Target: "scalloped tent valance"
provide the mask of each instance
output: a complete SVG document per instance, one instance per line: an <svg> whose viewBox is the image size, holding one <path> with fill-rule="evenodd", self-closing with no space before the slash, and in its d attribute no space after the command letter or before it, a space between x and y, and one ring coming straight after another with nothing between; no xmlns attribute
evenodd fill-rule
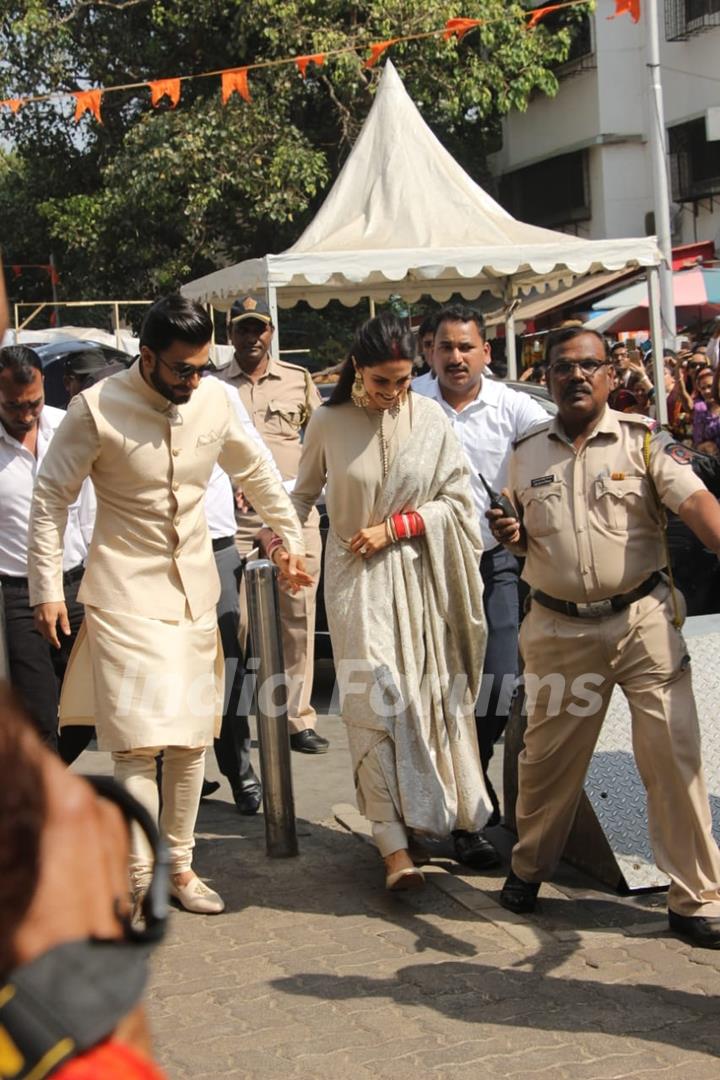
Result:
<svg viewBox="0 0 720 1080"><path fill-rule="evenodd" d="M367 119L347 161L313 221L294 245L283 253L240 262L186 284L183 294L226 311L238 294L265 292L283 308L304 300L319 309L335 298L350 307L367 297L380 301L396 294L411 302L429 294L441 302L458 293L471 300L487 292L509 301L530 294L569 285L576 277L604 270L654 266L662 260L654 238L587 240L522 223L510 215L468 176L432 133L409 96L393 65L388 61Z"/></svg>

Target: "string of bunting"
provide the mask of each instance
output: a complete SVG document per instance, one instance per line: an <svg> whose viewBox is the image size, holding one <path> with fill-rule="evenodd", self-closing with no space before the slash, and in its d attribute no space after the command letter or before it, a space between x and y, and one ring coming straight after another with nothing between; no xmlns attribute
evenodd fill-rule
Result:
<svg viewBox="0 0 720 1080"><path fill-rule="evenodd" d="M246 102L252 101L248 77L249 72L266 68L294 64L303 79L307 77L308 69L312 63L318 70L332 57L368 49L369 53L362 67L368 69L374 67L386 50L397 44L438 37L448 40L454 38L459 42L469 33L488 20L457 17L448 19L442 29L396 37L364 46L354 45L325 52L256 62L241 67L161 79L77 91L70 94L75 100L74 120L79 121L87 112L102 124L101 107L103 94L149 88L152 107L158 107L166 97L173 109L180 101L183 82L202 78L221 77L221 99L224 106L235 92ZM564 0L564 2L550 4L527 11L527 29L532 30L546 15L559 10L587 5L590 0ZM7 108L14 114L27 105L67 97L69 92L60 91L52 93L0 100L0 108ZM639 0L614 0L617 15L629 13L635 22L639 17Z"/></svg>

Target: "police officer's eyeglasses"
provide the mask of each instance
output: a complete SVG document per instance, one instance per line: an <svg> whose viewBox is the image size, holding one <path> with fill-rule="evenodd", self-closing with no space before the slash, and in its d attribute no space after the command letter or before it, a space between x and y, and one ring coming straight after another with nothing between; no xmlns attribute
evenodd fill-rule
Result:
<svg viewBox="0 0 720 1080"><path fill-rule="evenodd" d="M198 366L188 364L172 365L163 360L160 356L156 354L156 360L182 382L188 383L196 376L200 378L205 375L217 371L215 365L210 361L204 365Z"/></svg>
<svg viewBox="0 0 720 1080"><path fill-rule="evenodd" d="M560 378L568 377L572 373L577 366L580 369L581 373L589 378L593 378L601 368L607 366L607 361L602 362L592 359L586 359L578 361L559 361L549 365L549 370Z"/></svg>

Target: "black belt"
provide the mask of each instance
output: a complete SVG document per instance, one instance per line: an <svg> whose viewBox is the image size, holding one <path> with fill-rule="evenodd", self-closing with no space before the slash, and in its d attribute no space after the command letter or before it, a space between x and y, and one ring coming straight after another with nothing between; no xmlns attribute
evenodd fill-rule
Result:
<svg viewBox="0 0 720 1080"><path fill-rule="evenodd" d="M0 574L0 583L5 587L23 587L27 588L29 584L27 577L16 576ZM84 572L84 568L81 564L63 573L63 580L64 584L69 584L81 578Z"/></svg>
<svg viewBox="0 0 720 1080"><path fill-rule="evenodd" d="M578 604L554 598L536 589L531 590L531 599L536 600L545 607L571 617L588 618L601 618L609 616L626 608L633 603L649 594L663 580L660 572L656 571L636 588L626 593L609 598L585 604Z"/></svg>
<svg viewBox="0 0 720 1080"><path fill-rule="evenodd" d="M214 552L218 552L231 547L234 543L234 536L228 536L226 537L212 538L212 547Z"/></svg>

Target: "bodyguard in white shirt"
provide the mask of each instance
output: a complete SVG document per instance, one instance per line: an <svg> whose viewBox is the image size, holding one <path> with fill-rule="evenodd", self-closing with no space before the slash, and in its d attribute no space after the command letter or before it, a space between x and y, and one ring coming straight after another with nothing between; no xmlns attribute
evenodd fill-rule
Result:
<svg viewBox="0 0 720 1080"><path fill-rule="evenodd" d="M487 774L494 744L506 726L509 703L508 689L518 670L519 572L518 560L492 538L485 516L490 501L478 474L497 492L506 485L509 459L514 441L548 417L541 405L527 396L483 375L491 357L482 315L469 307L454 305L439 311L433 349L433 368L437 379L413 389L438 401L451 423L469 461L473 494L484 545L480 569L484 584L484 603L488 634L482 689L476 708L477 731L482 765L494 809L490 824L499 822L499 804ZM479 834L454 834L455 848L459 860L480 869L500 864L499 857L487 839Z"/></svg>
<svg viewBox="0 0 720 1080"><path fill-rule="evenodd" d="M45 405L41 361L34 351L24 346L10 346L0 350L0 526L0 581L5 610L6 632L11 683L47 745L57 750L58 693L73 641L83 617L83 607L76 601L94 518L91 492L84 491L77 502L70 507L64 544L63 575L68 612L59 650L53 648L35 629L32 609L29 605L27 552L29 520L35 477L56 429L65 415L63 411Z"/></svg>

